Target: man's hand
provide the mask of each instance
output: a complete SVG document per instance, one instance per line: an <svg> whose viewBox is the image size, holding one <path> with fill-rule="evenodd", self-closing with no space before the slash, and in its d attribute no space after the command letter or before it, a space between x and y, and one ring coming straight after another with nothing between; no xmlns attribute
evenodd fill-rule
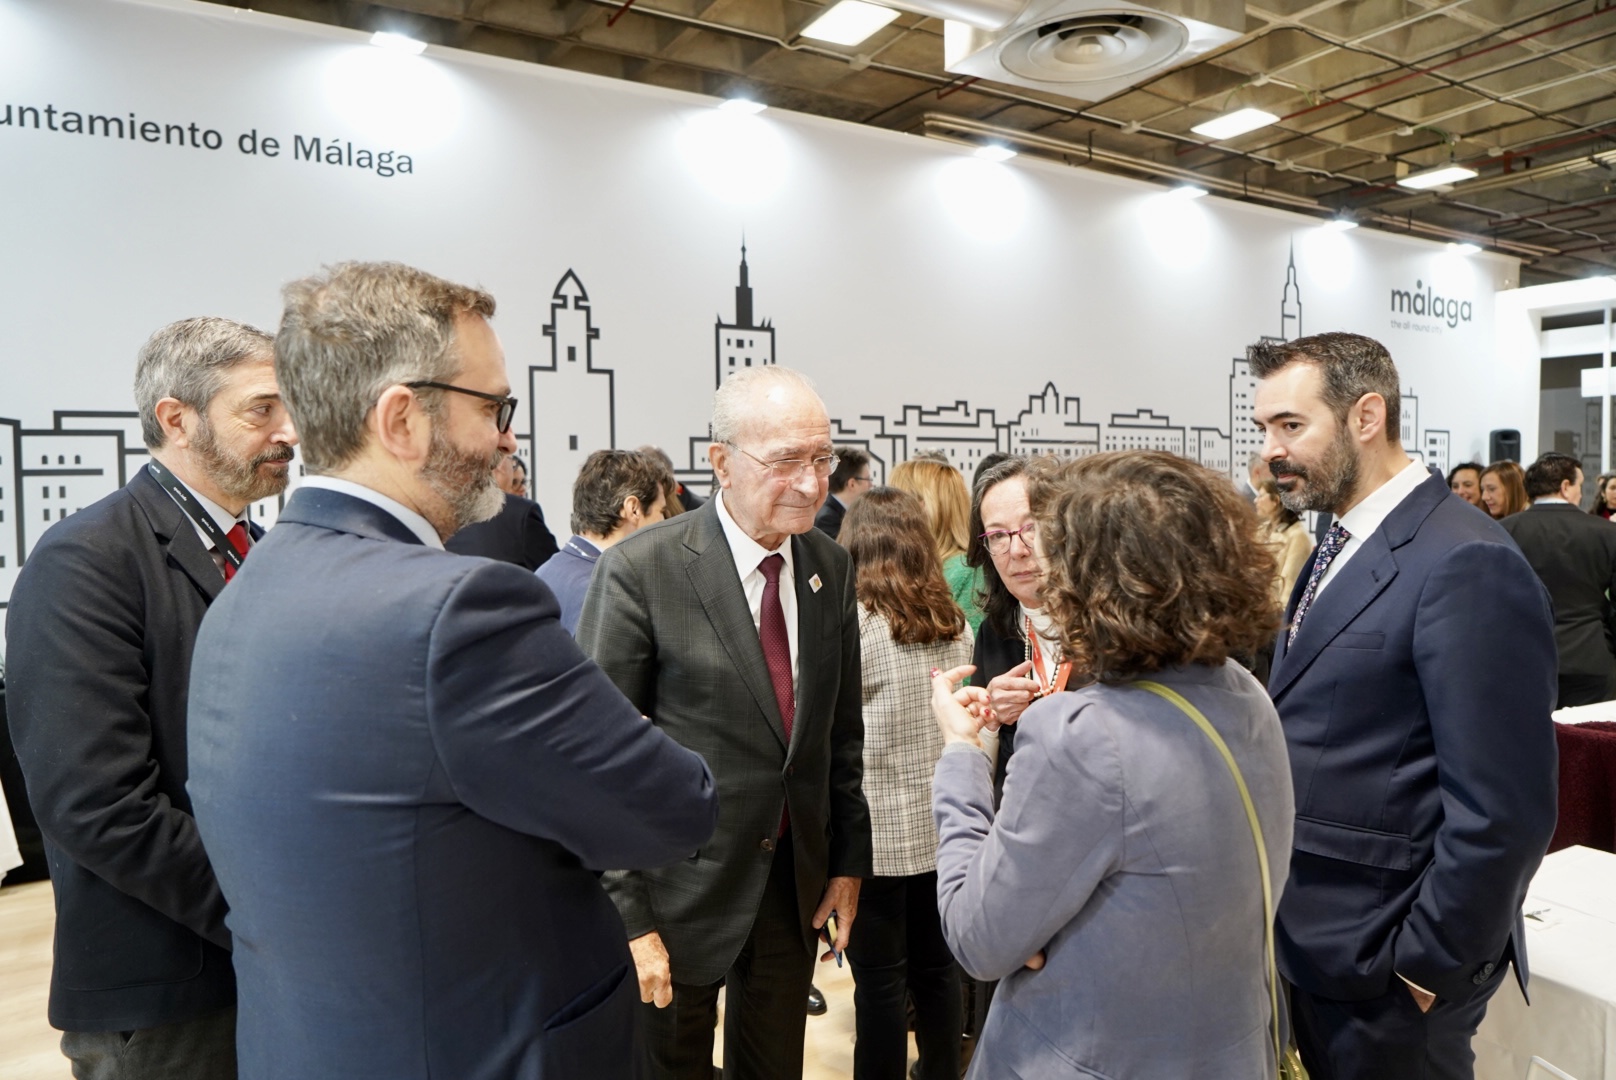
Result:
<svg viewBox="0 0 1616 1080"><path fill-rule="evenodd" d="M850 934L850 930L856 915L861 879L854 877L831 877L827 883L823 898L813 917L812 926L816 931L824 927L830 915L834 912L837 918L837 932L830 951L825 952L820 958L821 962L831 959L834 954L845 952Z"/></svg>
<svg viewBox="0 0 1616 1080"><path fill-rule="evenodd" d="M629 945L636 969L643 1003L653 1003L658 1009L670 1005L672 998L672 988L668 954L658 933L654 931L629 941Z"/></svg>
<svg viewBox="0 0 1616 1080"><path fill-rule="evenodd" d="M1421 1013L1428 1012L1436 1000L1435 995L1421 989L1404 980Z"/></svg>

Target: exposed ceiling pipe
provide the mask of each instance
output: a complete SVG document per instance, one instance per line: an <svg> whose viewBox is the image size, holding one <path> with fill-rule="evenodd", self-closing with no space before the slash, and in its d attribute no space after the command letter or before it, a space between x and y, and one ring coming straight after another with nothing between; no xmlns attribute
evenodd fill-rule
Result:
<svg viewBox="0 0 1616 1080"><path fill-rule="evenodd" d="M930 112L922 117L928 135L967 145L979 145L987 138L1059 155L1070 165L1102 164L1158 177L1182 181L1237 198L1263 202L1280 207L1323 215L1332 209L1317 200L1270 189L1252 187L1233 181L1072 141L1010 129L962 117ZM1371 211L1357 216L1362 223L1380 225L1389 231L1412 232L1438 239L1479 244L1532 260L1561 253L1555 248L1483 236L1428 223Z"/></svg>
<svg viewBox="0 0 1616 1080"><path fill-rule="evenodd" d="M1571 174L1591 169L1616 167L1616 149L1595 154L1561 161L1529 169L1515 171L1463 182L1454 189L1457 194L1466 196L1494 189L1518 186L1539 180ZM1440 196L1430 193L1380 203L1379 209L1392 211L1408 209L1434 201Z"/></svg>

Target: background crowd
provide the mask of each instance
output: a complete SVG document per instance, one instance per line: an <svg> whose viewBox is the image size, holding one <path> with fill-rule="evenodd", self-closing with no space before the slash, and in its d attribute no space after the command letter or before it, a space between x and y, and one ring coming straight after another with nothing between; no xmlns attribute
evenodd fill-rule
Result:
<svg viewBox="0 0 1616 1080"><path fill-rule="evenodd" d="M1555 823L1552 708L1615 696L1616 485L1603 476L1590 514L1574 458L1458 466L1445 482L1401 450L1396 365L1377 341L1344 333L1252 346L1262 450L1246 490L1176 455L1138 450L1067 461L989 454L971 475L921 454L878 476L867 450L834 446L824 405L806 377L772 365L731 376L713 398L710 500L684 490L659 450L596 450L578 473L563 544L526 494L492 296L397 264L344 264L288 286L278 335L204 318L158 330L137 359L136 393L152 463L119 492L48 531L19 577L8 621L10 723L48 855L59 911L50 1015L78 1077L710 1077L721 989L724 1072L733 1080L799 1076L814 962L845 955L855 976L858 1080L904 1077L909 1029L926 1079L1062 1075L1274 1077L1296 1053L1315 1077L1469 1077L1471 1037L1509 970L1526 982L1520 904ZM267 535L246 520L249 502L281 490L297 443L309 474Z"/></svg>

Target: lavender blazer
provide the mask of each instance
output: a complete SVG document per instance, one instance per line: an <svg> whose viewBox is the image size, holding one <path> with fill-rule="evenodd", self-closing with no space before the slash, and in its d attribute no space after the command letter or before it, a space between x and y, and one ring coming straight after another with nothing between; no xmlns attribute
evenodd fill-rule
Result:
<svg viewBox="0 0 1616 1080"><path fill-rule="evenodd" d="M947 746L934 777L940 907L947 941L964 968L979 979L1000 979L969 1075L972 1080L1087 1076L1147 1080L1249 1080L1274 1076L1258 862L1237 789L1211 742L1172 704L1136 687L1096 685L1044 699L1023 713L999 811L993 812L992 770L986 756L964 743ZM1197 705L1227 742L1247 782L1262 826L1276 904L1288 872L1294 805L1286 747L1277 714L1263 689L1244 669L1233 664L1171 669L1155 677ZM1023 962L1042 949L1048 961L1038 973L1024 969Z"/></svg>

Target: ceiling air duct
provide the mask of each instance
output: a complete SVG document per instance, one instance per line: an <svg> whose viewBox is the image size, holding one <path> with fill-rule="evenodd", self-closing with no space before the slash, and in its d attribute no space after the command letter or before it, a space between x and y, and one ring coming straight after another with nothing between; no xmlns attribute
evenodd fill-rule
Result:
<svg viewBox="0 0 1616 1080"><path fill-rule="evenodd" d="M1245 30L1244 0L901 0L889 6L945 19L945 68L950 72L1040 90L1084 101L1102 100L1155 74L1238 38Z"/></svg>

